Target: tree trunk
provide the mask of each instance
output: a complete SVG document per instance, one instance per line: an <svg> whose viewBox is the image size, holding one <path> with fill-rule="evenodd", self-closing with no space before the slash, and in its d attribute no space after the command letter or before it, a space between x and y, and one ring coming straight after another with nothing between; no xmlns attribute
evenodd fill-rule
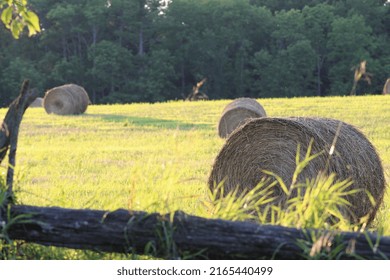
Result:
<svg viewBox="0 0 390 280"><path fill-rule="evenodd" d="M19 130L20 125L25 111L39 94L36 90L29 91L29 80L25 80L22 85L21 90L19 95L11 104L1 125L0 132L0 163L1 163L9 149L9 157L6 181L7 190L2 194L2 199L0 205L0 232L2 234L3 224L8 222L8 216L6 215L6 211L8 204L13 202L14 198L13 193L13 180L16 161L16 154Z"/></svg>
<svg viewBox="0 0 390 280"><path fill-rule="evenodd" d="M92 28L92 46L95 46L97 42L98 30L98 29L95 24L94 24Z"/></svg>
<svg viewBox="0 0 390 280"><path fill-rule="evenodd" d="M184 62L181 62L181 72L180 76L182 77L180 77L181 83L181 95L184 100L186 99L185 86L185 75Z"/></svg>
<svg viewBox="0 0 390 280"><path fill-rule="evenodd" d="M144 38L143 29L143 25L141 22L139 32L139 39L138 54L139 56L143 56L144 54Z"/></svg>
<svg viewBox="0 0 390 280"><path fill-rule="evenodd" d="M174 258L243 259L303 259L303 251L298 245L298 240L311 242L313 231L258 224L251 222L236 222L213 219L209 219L188 215L182 212L176 212L172 215L149 214L144 212L129 211L121 209L113 212L97 210L82 210L28 206L11 206L11 218L27 214L29 217L11 226L7 233L10 239L23 240L45 245L112 252L146 254L161 258ZM373 234L343 232L335 234L321 234L317 231L317 236L321 236L313 247L325 251L341 245L343 249L339 256L346 259L352 258L357 255L361 257L370 259L390 257L390 237L384 237L380 238ZM369 244L379 244L372 248Z"/></svg>
<svg viewBox="0 0 390 280"><path fill-rule="evenodd" d="M349 95L351 96L355 96L356 94L357 82L359 81L354 80L353 85L351 91Z"/></svg>
<svg viewBox="0 0 390 280"><path fill-rule="evenodd" d="M63 34L62 39L62 51L63 59L66 60L67 60L67 47L66 40Z"/></svg>
<svg viewBox="0 0 390 280"><path fill-rule="evenodd" d="M318 55L317 58L317 96L321 96L321 68L322 66L321 59Z"/></svg>
<svg viewBox="0 0 390 280"><path fill-rule="evenodd" d="M29 81L24 81L21 90L20 95L11 103L1 126L0 131L0 164L5 156L8 150L11 140L13 136L17 138L19 127L22 120L23 115L25 111L38 95L38 92L28 90L29 85Z"/></svg>

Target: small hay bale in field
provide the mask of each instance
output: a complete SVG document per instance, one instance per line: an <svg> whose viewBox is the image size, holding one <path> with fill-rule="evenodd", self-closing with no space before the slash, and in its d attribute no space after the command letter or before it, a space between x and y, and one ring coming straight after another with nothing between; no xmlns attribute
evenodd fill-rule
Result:
<svg viewBox="0 0 390 280"><path fill-rule="evenodd" d="M81 114L85 112L90 102L88 95L84 88L80 86L73 84L67 84L57 87L53 88L47 91L45 95L43 104L45 109L48 114L52 113L60 115L70 115Z"/></svg>
<svg viewBox="0 0 390 280"><path fill-rule="evenodd" d="M43 98L39 97L37 97L30 105L29 107L34 108L38 107L42 107L43 105Z"/></svg>
<svg viewBox="0 0 390 280"><path fill-rule="evenodd" d="M384 96L386 94L390 94L390 78L388 78L384 86L382 94L383 92Z"/></svg>
<svg viewBox="0 0 390 280"><path fill-rule="evenodd" d="M242 125L249 120L255 118L265 117L266 113L264 109L255 99L247 98L238 98L233 101L226 106L223 111L220 119L218 125L218 133L221 138L227 138L234 130Z"/></svg>
<svg viewBox="0 0 390 280"><path fill-rule="evenodd" d="M352 179L353 183L349 188L363 190L346 198L352 205L350 211L344 214L350 221L355 222L360 218L369 215L369 223L373 220L384 195L385 187L384 171L379 157L374 147L361 132L354 127L339 120L318 118L259 118L251 121L234 132L228 139L215 160L209 179L209 187L212 191L215 186L224 181L224 193L227 193L238 187L240 192L244 192L253 188L263 179L268 177L262 170L267 170L281 177L287 186L291 185L294 171L296 167L296 158L298 143L300 147L300 154L302 158L306 152L312 138L313 139L312 154L324 152L309 162L307 167L299 174L297 182L304 183L306 179L314 179L321 171L327 174L336 173L336 180ZM281 205L288 199L278 184L273 192L277 198L273 203ZM337 140L334 152L330 158L329 151L337 134ZM365 191L369 192L377 203L372 205ZM341 124L339 133L336 132Z"/></svg>

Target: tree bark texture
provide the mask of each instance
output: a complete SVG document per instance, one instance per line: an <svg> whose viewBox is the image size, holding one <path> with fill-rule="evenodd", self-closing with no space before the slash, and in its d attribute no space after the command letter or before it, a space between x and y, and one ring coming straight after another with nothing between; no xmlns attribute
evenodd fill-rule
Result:
<svg viewBox="0 0 390 280"><path fill-rule="evenodd" d="M80 249L87 249L108 252L133 253L151 255L158 258L177 259L181 258L204 259L299 259L304 258L303 249L298 244L309 240L309 251L316 248L320 251L329 252L337 246L342 246L342 251L338 254L339 258L350 259L358 256L369 259L384 258L390 258L390 237L379 237L375 234L343 232L335 233L323 233L307 230L302 230L277 226L261 225L251 222L236 222L214 219L209 219L188 215L180 211L170 215L151 214L120 209L112 212L97 210L83 210L14 205L11 208L11 220L17 216L26 217L10 227L7 233L9 238L46 245ZM319 237L312 247L311 243L313 234Z"/></svg>
<svg viewBox="0 0 390 280"><path fill-rule="evenodd" d="M11 139L17 140L18 133L20 124L22 120L23 115L25 111L38 95L38 92L33 90L29 92L29 82L27 79L23 84L19 96L11 103L1 126L0 133L0 164L4 158L11 143Z"/></svg>

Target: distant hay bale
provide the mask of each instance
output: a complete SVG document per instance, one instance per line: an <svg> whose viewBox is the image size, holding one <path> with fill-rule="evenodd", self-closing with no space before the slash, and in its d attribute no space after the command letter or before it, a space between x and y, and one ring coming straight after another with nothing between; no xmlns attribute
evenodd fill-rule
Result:
<svg viewBox="0 0 390 280"><path fill-rule="evenodd" d="M53 88L47 91L45 95L43 105L45 109L48 114L52 113L60 115L70 115L81 114L85 112L90 102L88 95L84 88L80 86L73 84L67 84L57 87Z"/></svg>
<svg viewBox="0 0 390 280"><path fill-rule="evenodd" d="M33 108L42 107L43 105L43 98L37 97L30 105L29 107Z"/></svg>
<svg viewBox="0 0 390 280"><path fill-rule="evenodd" d="M221 138L226 138L237 128L242 125L249 120L254 118L265 117L266 113L264 109L255 99L247 98L238 98L233 101L226 106L223 111L220 119L218 125L218 133Z"/></svg>
<svg viewBox="0 0 390 280"><path fill-rule="evenodd" d="M384 86L382 94L383 92L384 96L386 94L390 94L390 78L388 78Z"/></svg>
<svg viewBox="0 0 390 280"><path fill-rule="evenodd" d="M334 119L312 118L259 118L249 122L231 135L216 158L208 181L209 187L212 191L215 186L224 181L224 193L227 193L238 187L241 193L253 188L263 179L268 177L262 170L270 171L281 177L287 186L291 185L293 173L296 167L296 152L299 143L301 158L306 152L312 138L313 139L312 154L326 151L311 161L298 177L298 182L303 182L307 179L313 179L321 172L326 172L325 174L336 173L336 180L352 179L353 183L349 188L363 190L346 198L352 206L349 212L344 214L350 221L355 222L360 218L368 215L371 223L383 199L385 187L384 171L379 157L374 147L361 132L352 126ZM273 203L283 203L287 198L280 186L276 186L274 195L278 197ZM341 122L341 126L334 152L330 159L329 152ZM365 191L369 192L377 203L372 205Z"/></svg>

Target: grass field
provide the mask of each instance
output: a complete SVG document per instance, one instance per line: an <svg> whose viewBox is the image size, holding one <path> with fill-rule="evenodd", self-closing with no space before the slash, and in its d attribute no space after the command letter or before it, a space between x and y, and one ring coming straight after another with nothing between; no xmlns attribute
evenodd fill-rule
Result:
<svg viewBox="0 0 390 280"><path fill-rule="evenodd" d="M210 213L204 202L208 200L207 179L215 157L224 143L217 135L216 127L221 111L231 100L213 101L185 102L180 101L152 104L110 105L91 105L85 114L80 116L59 116L46 114L43 108L30 108L26 111L21 128L17 154L16 175L17 203L32 205L114 210L118 208L137 210L168 212L179 209L191 214L209 217ZM265 99L257 100L264 106L268 116L316 116L340 119L361 129L377 149L385 169L387 182L390 182L390 96L364 96L358 97L298 98L288 99ZM385 217L390 217L390 197L388 192L379 214L375 225L385 228L385 235L390 235L390 222ZM84 258L78 253L66 254L59 258ZM7 109L0 109L0 117L4 116ZM1 167L2 173L7 172L4 162ZM42 258L47 258L43 252Z"/></svg>

